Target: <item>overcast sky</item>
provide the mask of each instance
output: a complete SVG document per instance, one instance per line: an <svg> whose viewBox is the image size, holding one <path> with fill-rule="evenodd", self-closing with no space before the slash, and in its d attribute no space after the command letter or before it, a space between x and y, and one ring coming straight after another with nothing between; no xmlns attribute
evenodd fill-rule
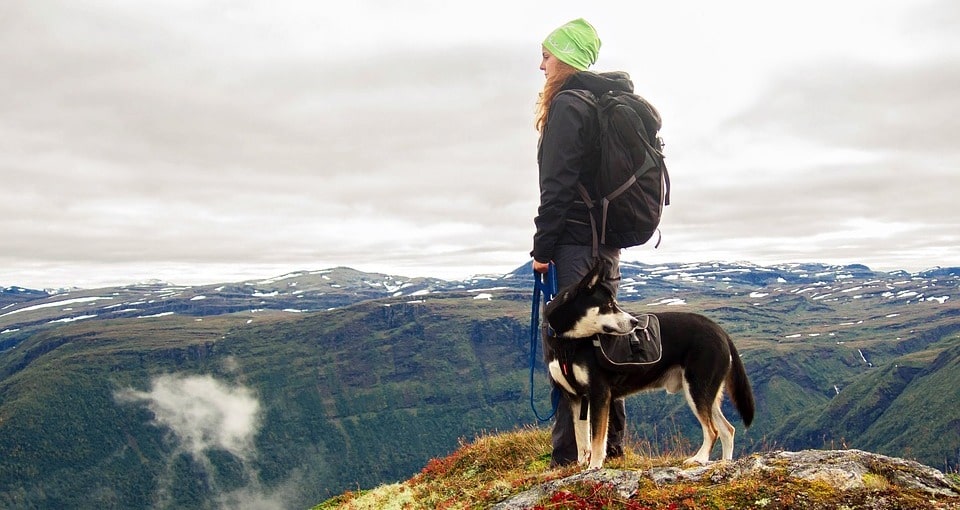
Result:
<svg viewBox="0 0 960 510"><path fill-rule="evenodd" d="M673 203L665 212L662 245L627 249L622 258L644 262L719 261L861 263L880 270L960 266L960 14L960 3L952 0L637 2L400 1L8 0L0 5L0 286L100 286L157 278L183 284L231 281L339 266L399 275L453 278L510 271L528 260L538 199L533 106L544 77L539 70L540 42L555 27L581 15L594 24L603 42L595 70L628 70L639 92L658 107L663 118Z"/></svg>

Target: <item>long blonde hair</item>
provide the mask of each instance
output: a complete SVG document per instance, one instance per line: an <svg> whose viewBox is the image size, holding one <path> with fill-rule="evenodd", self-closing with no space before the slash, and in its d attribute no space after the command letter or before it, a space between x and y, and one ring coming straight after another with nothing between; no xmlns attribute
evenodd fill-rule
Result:
<svg viewBox="0 0 960 510"><path fill-rule="evenodd" d="M573 75L577 73L577 69L559 60L556 65L555 72L545 82L537 102L535 122L535 126L538 132L542 133L546 123L549 112L550 105L553 99L560 90L565 82Z"/></svg>

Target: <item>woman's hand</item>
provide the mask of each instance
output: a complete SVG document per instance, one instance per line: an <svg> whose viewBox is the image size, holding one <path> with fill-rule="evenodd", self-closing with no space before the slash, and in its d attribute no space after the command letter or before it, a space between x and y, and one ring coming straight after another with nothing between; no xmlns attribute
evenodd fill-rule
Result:
<svg viewBox="0 0 960 510"><path fill-rule="evenodd" d="M532 267L533 265L533 270L539 273L547 273L549 268L549 262L546 263L537 261L538 260L533 260Z"/></svg>

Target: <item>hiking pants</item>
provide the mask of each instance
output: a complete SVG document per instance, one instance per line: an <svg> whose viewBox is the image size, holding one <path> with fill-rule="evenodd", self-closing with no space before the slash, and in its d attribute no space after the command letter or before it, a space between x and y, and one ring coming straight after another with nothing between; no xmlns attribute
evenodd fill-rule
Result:
<svg viewBox="0 0 960 510"><path fill-rule="evenodd" d="M569 402L566 398L560 398L551 435L552 447L552 467L576 462L578 458L573 420L580 417L573 417ZM556 249L553 261L556 267L558 289L577 283L588 273L595 263L591 246L567 245L559 245ZM623 455L623 442L625 431L625 407L623 399L616 399L611 402L607 440L607 457L617 457ZM616 296L620 279L619 264L620 250L600 245L600 257L609 262L610 272L602 281Z"/></svg>

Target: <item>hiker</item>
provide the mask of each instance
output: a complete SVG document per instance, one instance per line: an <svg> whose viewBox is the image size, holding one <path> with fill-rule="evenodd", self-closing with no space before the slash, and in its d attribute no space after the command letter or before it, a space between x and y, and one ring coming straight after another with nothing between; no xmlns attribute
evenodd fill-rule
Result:
<svg viewBox="0 0 960 510"><path fill-rule="evenodd" d="M594 233L588 209L578 192L577 184L582 183L587 190L593 189L593 178L600 161L598 144L599 128L596 111L588 104L569 95L556 96L560 91L574 89L589 90L598 96L609 90L632 90L632 84L625 73L617 73L616 79L586 71L596 61L601 43L593 26L582 18L567 23L550 33L543 42L540 69L545 73L545 82L537 104L535 125L540 134L538 153L540 202L535 222L536 228L532 253L534 271L546 273L551 262L556 266L558 289L580 282L594 264ZM552 432L552 467L576 462L578 455L570 406L566 399L560 399ZM625 410L623 398L612 402L609 424L607 457L622 457L625 428ZM609 269L603 282L616 295L620 278L619 264L620 249L600 244L595 255L607 260ZM543 336L545 350L550 349L546 331Z"/></svg>

